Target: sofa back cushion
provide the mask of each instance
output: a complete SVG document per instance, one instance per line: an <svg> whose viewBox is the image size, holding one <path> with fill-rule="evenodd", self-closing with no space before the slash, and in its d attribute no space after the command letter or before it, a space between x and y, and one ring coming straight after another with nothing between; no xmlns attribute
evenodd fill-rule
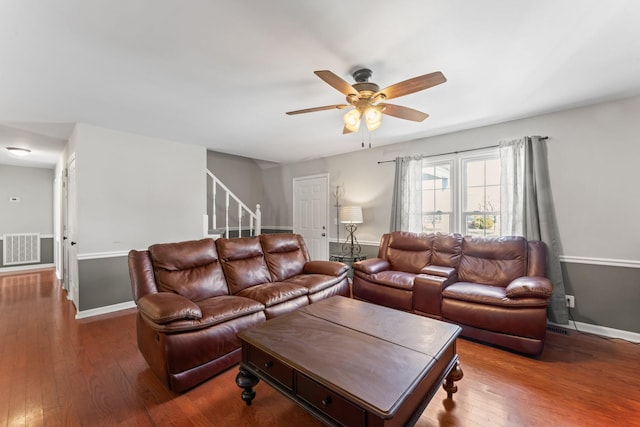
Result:
<svg viewBox="0 0 640 427"><path fill-rule="evenodd" d="M431 264L433 265L457 268L459 264L462 253L462 246L463 236L460 234L441 234L439 233L435 235L432 248Z"/></svg>
<svg viewBox="0 0 640 427"><path fill-rule="evenodd" d="M400 271L419 274L422 268L431 263L432 249L432 242L435 235L429 234L405 232L391 232L389 238L385 259L391 264L391 270Z"/></svg>
<svg viewBox="0 0 640 427"><path fill-rule="evenodd" d="M203 240L172 243L156 244L149 247L149 254L153 266L158 292L171 292L179 294L192 301L198 301L215 296L228 295L228 290L213 239L201 239Z"/></svg>
<svg viewBox="0 0 640 427"><path fill-rule="evenodd" d="M505 287L513 280L527 274L527 241L522 237L480 238L465 236L462 243L462 255L458 271L458 277L461 282L468 282Z"/></svg>
<svg viewBox="0 0 640 427"><path fill-rule="evenodd" d="M288 234L264 234L260 236L260 240L272 281L283 281L291 277L302 273L304 265L309 259L307 248L301 236L287 233Z"/></svg>
<svg viewBox="0 0 640 427"><path fill-rule="evenodd" d="M259 237L236 238L220 238L216 240L216 244L226 279L231 293L235 294L246 288L260 284L271 282L270 274L268 269L260 242Z"/></svg>

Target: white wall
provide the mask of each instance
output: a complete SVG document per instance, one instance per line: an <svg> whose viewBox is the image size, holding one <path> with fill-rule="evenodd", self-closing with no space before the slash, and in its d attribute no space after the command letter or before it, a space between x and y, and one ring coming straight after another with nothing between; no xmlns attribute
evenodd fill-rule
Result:
<svg viewBox="0 0 640 427"><path fill-rule="evenodd" d="M345 204L362 204L365 223L359 226L358 237L361 242L378 242L381 234L389 230L390 208L395 167L393 163L377 164L377 162L412 154L432 155L454 151L496 145L500 140L532 135L550 136L547 142L552 193L555 203L563 256L592 257L623 260L640 260L640 210L637 186L640 181L640 142L640 96L619 101L609 102L408 142L378 148L358 150L348 154L270 168L263 171L266 192L265 213L274 214L273 218L263 220L289 226L292 222L292 177L329 172L332 186L345 185ZM331 237L335 237L333 218L329 228ZM375 148L375 132L371 140Z"/></svg>
<svg viewBox="0 0 640 427"><path fill-rule="evenodd" d="M206 211L206 148L101 128L84 124L78 124L69 147L75 149L77 177L78 211L78 241L80 254L100 253L145 248L154 243L202 238L202 218Z"/></svg>
<svg viewBox="0 0 640 427"><path fill-rule="evenodd" d="M33 232L48 235L53 235L53 189L54 171L50 169L0 165L0 235L14 233L29 233ZM20 198L20 202L10 202L9 198L14 196Z"/></svg>

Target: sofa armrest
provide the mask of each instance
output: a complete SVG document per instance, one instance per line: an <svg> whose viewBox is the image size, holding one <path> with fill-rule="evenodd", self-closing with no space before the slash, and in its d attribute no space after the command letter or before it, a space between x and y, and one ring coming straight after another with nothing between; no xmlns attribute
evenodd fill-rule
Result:
<svg viewBox="0 0 640 427"><path fill-rule="evenodd" d="M138 310L150 320L157 324L166 324L176 320L197 320L202 318L202 313L199 307L192 301L178 294L167 292L162 292L158 293L145 295L138 300Z"/></svg>
<svg viewBox="0 0 640 427"><path fill-rule="evenodd" d="M553 286L547 278L538 276L525 276L513 280L505 289L507 298L543 298L548 299L551 295L553 290Z"/></svg>
<svg viewBox="0 0 640 427"><path fill-rule="evenodd" d="M367 274L374 274L383 271L389 270L391 266L389 262L380 258L373 258L355 262L352 266L353 268Z"/></svg>
<svg viewBox="0 0 640 427"><path fill-rule="evenodd" d="M452 267L441 266L435 265L429 265L421 269L421 273L423 274L435 276L443 277L447 278L452 276L456 271L456 269Z"/></svg>
<svg viewBox="0 0 640 427"><path fill-rule="evenodd" d="M458 277L455 269L449 277L445 277L434 275L421 274L416 276L414 280L413 295L413 307L415 311L437 318L441 318L442 292L447 286L458 281Z"/></svg>
<svg viewBox="0 0 640 427"><path fill-rule="evenodd" d="M347 272L349 268L349 266L343 263L335 261L315 260L317 261L312 261L306 262L303 268L303 273L308 274L321 274L335 276L339 276Z"/></svg>

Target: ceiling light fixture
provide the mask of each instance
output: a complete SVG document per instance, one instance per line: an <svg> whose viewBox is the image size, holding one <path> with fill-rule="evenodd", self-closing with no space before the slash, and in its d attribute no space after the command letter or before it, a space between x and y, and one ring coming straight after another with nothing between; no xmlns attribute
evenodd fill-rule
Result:
<svg viewBox="0 0 640 427"><path fill-rule="evenodd" d="M28 155L31 151L31 150L25 148L15 147L7 147L6 149L12 154L16 156L20 156L23 157Z"/></svg>
<svg viewBox="0 0 640 427"><path fill-rule="evenodd" d="M358 106L344 114L343 118L346 128L351 132L358 132L361 123L361 119L364 118L367 129L370 132L378 128L381 124L383 107L369 104L364 107Z"/></svg>

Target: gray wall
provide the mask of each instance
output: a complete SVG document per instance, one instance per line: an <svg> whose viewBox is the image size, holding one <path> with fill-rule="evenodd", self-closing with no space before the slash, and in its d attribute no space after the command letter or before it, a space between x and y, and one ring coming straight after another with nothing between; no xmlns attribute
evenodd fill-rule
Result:
<svg viewBox="0 0 640 427"><path fill-rule="evenodd" d="M0 165L0 239L3 234L24 233L38 233L45 236L40 238L40 263L18 264L12 264L6 268L29 266L36 266L40 264L53 264L53 187L54 173L53 169ZM0 268L4 268L3 259L3 242L0 240ZM20 202L10 202L9 197L20 197Z"/></svg>
<svg viewBox="0 0 640 427"><path fill-rule="evenodd" d="M38 233L48 235L53 235L53 190L54 170L50 169L0 165L0 235L14 233ZM11 196L20 197L21 201L17 203L8 201Z"/></svg>
<svg viewBox="0 0 640 427"><path fill-rule="evenodd" d="M640 146L637 142L640 131L640 96L609 102L413 141L375 148L375 132L372 136L373 148L321 159L269 168L263 171L266 211L274 217L267 219L277 225L292 224L292 178L299 176L330 173L331 186L345 185L344 204L360 204L363 208L364 223L358 226L358 238L361 243L377 245L381 235L389 230L390 208L394 175L394 163L376 163L411 154L431 155L494 145L501 140L531 135L549 136L548 151L552 194L555 204L568 292L576 296L576 313L580 318L602 326L640 332L640 312L637 308L637 297L640 292L640 281L621 283L609 277L627 277L626 267L605 267L598 264L629 260L633 266L640 266L640 240L634 237L640 235L640 201L636 187L640 177L637 161L640 156ZM578 272L584 267L574 265L573 258L592 262L590 278ZM609 291L602 295L593 289L605 285ZM335 226L329 226L330 236L335 239ZM331 224L335 222L335 212L331 211ZM637 274L637 268L631 268L632 274ZM621 270L613 274L611 268Z"/></svg>
<svg viewBox="0 0 640 427"><path fill-rule="evenodd" d="M133 299L128 269L128 259L125 255L120 257L113 257L79 260L78 265L78 274L81 286L79 297L79 304L82 310L88 310L130 301L134 300Z"/></svg>
<svg viewBox="0 0 640 427"><path fill-rule="evenodd" d="M203 237L203 216L206 212L205 187L206 149L201 147L105 129L78 123L69 147L76 156L77 184L79 311L130 301L132 300L125 254L131 249L143 249L154 243L198 239Z"/></svg>

